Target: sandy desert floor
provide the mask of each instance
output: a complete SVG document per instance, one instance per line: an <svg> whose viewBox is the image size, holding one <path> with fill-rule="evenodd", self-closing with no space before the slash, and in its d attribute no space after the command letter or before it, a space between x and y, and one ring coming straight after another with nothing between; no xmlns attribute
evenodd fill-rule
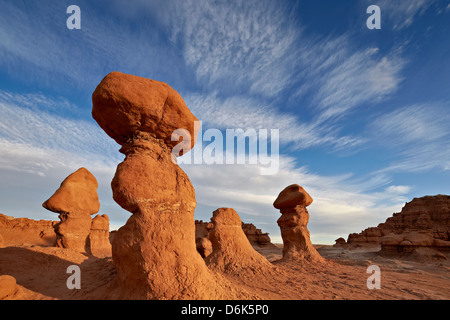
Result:
<svg viewBox="0 0 450 320"><path fill-rule="evenodd" d="M316 247L322 256L327 258L327 262L319 264L284 262L278 261L282 257L281 248L255 248L278 268L279 274L269 279L256 274L226 276L237 287L243 287L257 299L295 300L300 299L415 299L450 299L450 258L447 253L447 259L412 257L405 259L392 259L379 256L376 252L379 248L350 250L325 245ZM67 300L88 299L98 299L99 288L105 288L115 276L115 269L111 258L93 258L70 250L53 247L24 246L0 248L0 274L10 275L16 278L18 286L17 292L6 299L17 300L61 299ZM81 289L69 290L65 284L70 274L66 273L67 267L75 264L81 267ZM379 265L381 272L381 289L368 289L366 284L367 278L371 275L366 272L368 265Z"/></svg>

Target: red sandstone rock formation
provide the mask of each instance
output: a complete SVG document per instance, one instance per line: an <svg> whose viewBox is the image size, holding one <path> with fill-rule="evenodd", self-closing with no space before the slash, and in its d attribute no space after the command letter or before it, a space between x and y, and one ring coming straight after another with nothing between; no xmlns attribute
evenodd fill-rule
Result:
<svg viewBox="0 0 450 320"><path fill-rule="evenodd" d="M277 222L280 227L284 245L283 250L283 260L296 260L323 261L323 259L313 246L310 240L310 235L307 226L309 219L309 214L306 208L313 202L312 198L300 185L294 184L285 188L279 195L273 204L275 208L279 209L282 215Z"/></svg>
<svg viewBox="0 0 450 320"><path fill-rule="evenodd" d="M60 188L53 194L53 196L43 203L43 207L51 211L58 213L61 222L55 225L54 228L56 235L56 246L76 250L74 251L85 252L89 251L87 247L92 220L90 216L98 212L100 207L97 192L98 184L96 178L85 168L81 168L68 176L61 184Z"/></svg>
<svg viewBox="0 0 450 320"><path fill-rule="evenodd" d="M46 246L53 246L56 239L56 235L54 231L54 227L57 223L57 221L38 220L38 221L26 218L16 218L0 214L0 238L3 238L3 246L35 245Z"/></svg>
<svg viewBox="0 0 450 320"><path fill-rule="evenodd" d="M275 268L266 258L254 250L244 232L242 228L242 222L239 216L234 209L228 208L219 208L213 212L213 216L211 219L213 226L209 233L213 251L206 259L207 264L212 268L231 275L241 275L242 273L265 274L274 270Z"/></svg>
<svg viewBox="0 0 450 320"><path fill-rule="evenodd" d="M133 213L125 225L116 232L112 245L112 255L117 271L117 298L138 299L216 299L232 293L225 292L196 250L195 237L194 210L196 206L195 191L186 174L172 160L172 148L179 142L171 139L172 132L176 129L185 129L191 134L190 147L194 145L196 137L194 130L194 123L197 119L186 106L180 95L165 83L116 72L107 75L98 86L93 94L93 117L107 134L123 147L119 150L126 156L124 161L118 165L116 173L111 184L115 201L125 209Z"/></svg>
<svg viewBox="0 0 450 320"><path fill-rule="evenodd" d="M97 257L110 257L112 254L111 244L109 240L109 217L105 214L101 215L98 215L93 218L89 235L89 245L91 254Z"/></svg>
<svg viewBox="0 0 450 320"><path fill-rule="evenodd" d="M268 233L264 233L254 225L250 223L242 223L242 228L249 241L252 245L252 246L265 247L277 247L273 244L272 244L269 236Z"/></svg>
<svg viewBox="0 0 450 320"><path fill-rule="evenodd" d="M382 245L382 253L389 254L412 252L415 248L422 247L432 248L444 251L449 247L450 233L450 196L444 195L437 195L417 198L405 204L400 213L395 213L383 223L381 223L376 227L367 228L358 234L354 233L349 235L347 242L351 245Z"/></svg>
<svg viewBox="0 0 450 320"><path fill-rule="evenodd" d="M272 247L277 248L273 243L272 245L270 238L267 233L262 233L261 229L257 229L253 224L249 223L242 223L242 228L247 238L253 247ZM196 232L196 239L197 249L203 257L204 253L204 249L208 250L209 245L205 239L209 239L209 231L212 227L212 222L204 222L201 220L195 220Z"/></svg>
<svg viewBox="0 0 450 320"><path fill-rule="evenodd" d="M1 300L9 296L14 294L17 290L17 287L16 280L14 277L7 275L0 275L0 300Z"/></svg>

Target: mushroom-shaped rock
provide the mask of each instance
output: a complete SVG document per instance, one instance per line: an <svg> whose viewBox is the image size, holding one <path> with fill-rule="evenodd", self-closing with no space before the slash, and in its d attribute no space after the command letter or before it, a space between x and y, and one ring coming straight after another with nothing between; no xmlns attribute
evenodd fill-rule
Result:
<svg viewBox="0 0 450 320"><path fill-rule="evenodd" d="M96 213L99 211L100 205L97 193L98 183L95 177L86 168L82 167L70 175L61 183L60 187L48 200L43 203L43 207L53 212L60 213L70 213L73 215L91 215Z"/></svg>
<svg viewBox="0 0 450 320"><path fill-rule="evenodd" d="M284 189L279 195L273 204L274 207L279 210L294 207L298 205L304 207L309 206L313 201L312 197L305 191L303 187L302 187L297 184L292 184Z"/></svg>
<svg viewBox="0 0 450 320"><path fill-rule="evenodd" d="M112 256L117 272L116 298L137 299L207 299L230 298L229 291L224 290L216 275L209 269L196 249L194 211L196 206L195 191L187 175L172 159L172 149L177 142L172 141L171 136L174 130L183 129L191 134L190 146L194 145L196 136L195 125L196 117L191 113L178 93L165 83L116 72L107 75L98 86L92 96L93 104L92 115L104 131L123 147L119 150L126 156L124 161L119 164L111 184L114 200L121 206L132 213L126 224L117 231L112 242Z"/></svg>
<svg viewBox="0 0 450 320"><path fill-rule="evenodd" d="M283 249L283 260L297 260L320 261L324 260L311 243L309 231L307 227L309 219L309 214L306 207L312 203L313 199L301 186L295 184L287 187L281 192L273 204L275 208L280 209L281 215L277 222L280 227L282 237L284 246Z"/></svg>
<svg viewBox="0 0 450 320"><path fill-rule="evenodd" d="M89 236L89 241L91 254L97 257L110 257L112 254L111 250L111 245L109 239L109 217L105 214L101 215L97 215L92 219L91 228Z"/></svg>
<svg viewBox="0 0 450 320"><path fill-rule="evenodd" d="M56 236L56 246L75 250L81 252L87 252L88 237L90 230L92 220L90 216L98 212L100 207L97 191L98 184L96 178L85 168L81 168L68 176L61 184L60 187L48 200L43 203L43 207L54 212L59 213L60 222L54 225L54 229Z"/></svg>
<svg viewBox="0 0 450 320"><path fill-rule="evenodd" d="M251 273L253 276L258 275L264 275L275 270L275 267L263 256L253 249L242 228L242 222L239 216L235 210L231 208L219 208L213 212L212 222L213 226L209 232L209 237L211 241L213 251L206 259L208 266L214 269L228 274L241 275L244 273Z"/></svg>

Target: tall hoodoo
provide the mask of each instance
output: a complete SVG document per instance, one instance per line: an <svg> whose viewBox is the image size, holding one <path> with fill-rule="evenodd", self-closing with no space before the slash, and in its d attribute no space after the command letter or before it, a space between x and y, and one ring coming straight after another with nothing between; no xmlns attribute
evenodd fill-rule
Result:
<svg viewBox="0 0 450 320"><path fill-rule="evenodd" d="M278 196L273 205L277 209L279 209L282 215L277 222L280 228L284 245L283 252L283 260L296 260L323 261L323 259L311 243L309 230L306 228L309 220L309 214L307 208L313 201L312 197L298 184L294 184L285 188Z"/></svg>
<svg viewBox="0 0 450 320"><path fill-rule="evenodd" d="M172 133L177 129L183 129L191 134L190 146L195 145L196 135L194 122L198 120L190 111L179 94L167 84L161 82L113 71L104 78L93 93L93 117L107 134L123 147L119 150L126 156L124 161L119 164L111 184L114 200L125 209L132 213L126 224L117 231L112 244L112 255L116 267L120 298L143 299L209 299L220 298L222 293L212 273L196 250L195 235L194 210L196 206L195 191L188 177L180 167L172 161L172 150L179 141L172 141Z"/></svg>

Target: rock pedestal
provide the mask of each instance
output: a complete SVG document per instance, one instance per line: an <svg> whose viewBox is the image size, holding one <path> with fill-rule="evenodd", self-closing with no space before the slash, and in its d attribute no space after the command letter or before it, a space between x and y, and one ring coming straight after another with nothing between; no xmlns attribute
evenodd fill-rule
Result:
<svg viewBox="0 0 450 320"><path fill-rule="evenodd" d="M95 216L92 220L90 232L89 237L89 241L91 254L97 257L109 257L112 255L112 251L111 244L109 240L109 217L105 214Z"/></svg>
<svg viewBox="0 0 450 320"><path fill-rule="evenodd" d="M309 230L306 228L309 220L309 214L306 208L314 201L311 197L301 186L295 184L287 187L281 192L273 204L275 208L279 209L282 215L277 221L280 228L284 246L283 249L283 260L296 260L323 261L323 259L311 243Z"/></svg>

